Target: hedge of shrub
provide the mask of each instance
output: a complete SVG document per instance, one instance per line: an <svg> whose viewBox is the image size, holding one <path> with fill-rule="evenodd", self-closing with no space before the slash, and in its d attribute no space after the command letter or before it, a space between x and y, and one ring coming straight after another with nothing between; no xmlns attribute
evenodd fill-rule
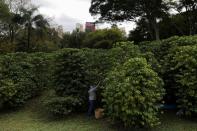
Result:
<svg viewBox="0 0 197 131"><path fill-rule="evenodd" d="M171 85L168 92L174 93L177 105L178 104L178 109L182 109L185 115L190 115L193 113L197 113L197 45L193 46L183 46L174 48L165 58L166 64L165 62L164 69L164 75L171 80L165 80L166 84Z"/></svg>
<svg viewBox="0 0 197 131"><path fill-rule="evenodd" d="M44 86L49 82L47 81L46 80L48 75L43 75L48 71L47 68L47 56L44 58L42 54L31 54L31 55L24 53L15 53L13 54L9 54L0 56L0 100L1 108L10 107L19 107L26 103L27 100L35 96L40 94L40 90L41 92L44 88Z"/></svg>
<svg viewBox="0 0 197 131"><path fill-rule="evenodd" d="M194 95L191 99L191 92L194 93L195 91L194 85L191 84L194 83L196 75L194 72L192 75L191 70L195 70L195 53L194 53L196 49L195 47L197 44L197 35L195 36L190 36L180 37L176 36L171 38L160 41L148 42L143 42L139 44L141 51L145 53L149 52L153 53L159 65L161 65L159 69L157 68L156 70L160 75L164 81L165 84L164 88L166 89L166 95L164 100L168 103L173 104L171 103L177 104L178 108L184 110L184 114L187 115L191 114L193 112L197 112L192 110L196 110L196 106L195 102L190 101L194 101L195 97ZM194 60L191 60L191 56L192 58ZM184 89L187 88L187 90Z"/></svg>
<svg viewBox="0 0 197 131"><path fill-rule="evenodd" d="M80 110L81 109L79 108L84 106L82 105L84 101L83 101L77 97L70 96L60 97L57 96L55 97L48 99L44 102L46 106L46 109L52 113L52 115L60 117L66 116L74 112L76 112Z"/></svg>
<svg viewBox="0 0 197 131"><path fill-rule="evenodd" d="M115 92L107 90L110 88L110 82L114 82L118 85L122 84L122 86L126 84L124 91L128 92L129 88L128 83L123 83L126 81L119 81L119 74L127 72L123 69L131 70L139 72L133 76L135 74L131 74L131 76L123 76L126 78L120 78L123 79L132 78L137 80L139 78L138 82L145 81L140 86L139 82L138 85L133 85L133 89L136 89L136 93L143 93L137 95L134 90L134 99L136 108L125 106L125 110L136 109L133 114L128 114L124 112L120 112L119 116L114 117L114 113L108 113L112 110L107 106L113 103L107 103L106 110L111 118L116 118L121 120L125 125L132 126L134 121L136 122L135 124L139 126L153 126L157 124L159 119L157 117L158 109L157 102L162 99L162 97L164 90L162 87L162 81L157 75L151 68L153 67L157 67L157 61L151 58L152 54L148 52L146 55L141 53L138 47L131 42L123 42L115 44L113 49L107 50L103 50L99 49L95 50L89 49L64 49L56 53L55 61L54 84L54 89L56 93L51 99L46 100L45 104L48 111L57 116L63 116L68 115L71 113L75 113L80 111L87 110L87 99L88 95L87 92L91 84L95 84L101 81L101 84L104 88L98 91L98 100L104 99L105 103L107 93L115 94ZM115 96L117 95L111 95L109 99L113 99L113 102L121 100ZM112 73L115 69L119 69L116 77ZM106 77L109 78L114 78L114 80L112 81L105 82ZM145 59L135 57L143 57L146 56L148 61L152 65L149 65ZM131 65L135 63L140 65ZM142 100L138 106L139 100ZM131 62L132 60L136 60L135 62ZM142 90L148 91L144 93ZM147 104L143 104L146 100ZM141 117L138 121L137 117ZM147 87L147 89L141 87ZM121 89L119 93L121 95ZM105 95L101 95L102 92ZM124 98L124 95L120 96ZM120 103L119 106L123 106ZM141 112L141 114L136 114ZM138 74L140 72L142 74Z"/></svg>
<svg viewBox="0 0 197 131"><path fill-rule="evenodd" d="M142 42L140 43L139 46L142 52L152 52L155 56L157 60L162 62L162 64L165 63L164 58L163 60L164 56L165 56L169 54L170 50L178 46L184 46L191 45L189 46L196 45L197 43L197 35L195 36L188 36L180 37L176 36L166 39L159 41L154 41L150 42L152 41Z"/></svg>
<svg viewBox="0 0 197 131"><path fill-rule="evenodd" d="M87 109L87 92L90 85L98 83L100 80L102 88L99 90L98 95L99 100L103 99L106 107L106 111L111 118L115 120L119 120L127 126L140 126L151 127L158 124L159 119L157 115L159 110L158 104L164 95L163 83L160 77L163 79L166 92L165 99L169 96L178 106L178 108L183 110L186 115L190 115L193 113L197 113L196 79L197 59L197 36L190 36L188 37L174 37L158 42L144 42L138 45L140 46L135 45L131 42L120 42L115 44L112 49L107 50L99 49L65 49L50 53L35 53L31 54L23 53L17 53L2 55L0 57L0 107L19 107L25 104L27 100L39 94L47 87L51 87L56 93L50 98L45 101L46 107L48 111L55 115L62 116L69 115L70 113L84 111Z"/></svg>
<svg viewBox="0 0 197 131"><path fill-rule="evenodd" d="M108 72L110 71L116 66L120 64L123 64L124 62L132 57L135 57L141 55L139 47L135 45L131 42L119 42L114 45L114 48L113 48L109 50L95 49L96 50L89 49L85 49L82 51L85 55L85 57L87 61L87 68L89 69L91 78L90 78L93 83L95 83L99 81L103 81L107 75Z"/></svg>
<svg viewBox="0 0 197 131"><path fill-rule="evenodd" d="M61 53L56 57L55 64L55 70L53 79L54 81L54 88L58 96L66 96L70 95L79 96L82 98L87 94L87 87L89 84L89 76L87 66L86 68L87 64L85 57L81 51L77 49L66 49L61 51L63 52Z"/></svg>
<svg viewBox="0 0 197 131"><path fill-rule="evenodd" d="M115 67L122 64L129 59L133 57L135 57L141 55L139 47L133 44L133 42L119 42L115 44L112 49L108 50L98 49L91 50L93 49L83 49L83 51L82 51L85 55L85 57L87 61L87 67L89 71L90 76L89 80L91 81L91 84L97 84L99 81L101 87L105 85L104 84L103 82L109 72ZM102 101L103 96L100 94L104 91L100 87L97 91L97 104L98 106L102 106L103 105L101 99Z"/></svg>
<svg viewBox="0 0 197 131"><path fill-rule="evenodd" d="M68 114L76 111L76 109L87 110L87 102L88 96L87 92L91 84L96 84L101 81L101 87L103 84L103 82L109 71L118 65L124 63L128 59L135 56L140 54L140 51L138 47L129 42L121 42L116 45L114 49L108 50L96 49L98 50L86 49L64 49L58 52L56 58L55 64L54 83L54 88L56 93L56 97L62 97L64 98L69 97L69 98L73 97L73 100L77 99L82 104L74 104L72 110ZM66 107L66 101L61 99L57 103L58 98L54 98L49 102L48 100L45 104L50 107L53 105L62 103L62 107L66 109L58 109L59 106L54 106L54 108L47 108L49 112L52 112L53 114L66 115L65 111L67 111ZM102 98L101 94L102 90L98 90L98 103L100 104ZM55 111L59 111L58 113Z"/></svg>
<svg viewBox="0 0 197 131"><path fill-rule="evenodd" d="M140 50L144 53L148 52L152 52L155 56L157 56L158 59L160 57L158 57L160 54L160 50L162 41L147 41L139 43Z"/></svg>
<svg viewBox="0 0 197 131"><path fill-rule="evenodd" d="M145 58L146 58L147 61L150 66L151 64L152 69L159 74L160 78L161 76L162 70L161 72L162 68L162 67L159 61L159 60L156 59L155 55L151 52L145 52L144 54L143 52L141 56Z"/></svg>
<svg viewBox="0 0 197 131"><path fill-rule="evenodd" d="M53 53L32 53L34 54L29 54L28 57L28 61L33 67L32 66L33 71L36 76L36 78L35 76L38 86L39 86L43 88L50 88L52 85L52 75L54 67L54 58L55 58Z"/></svg>
<svg viewBox="0 0 197 131"><path fill-rule="evenodd" d="M74 112L77 110L81 110L81 111L85 108L82 106L87 105L86 103L88 95L87 93L89 88L89 77L89 72L87 68L87 63L83 52L78 49L64 49L57 53L57 55L55 58L55 66L53 78L54 81L53 88L55 91L56 96L52 98L46 102L45 103L48 110L50 112L55 115L64 116Z"/></svg>
<svg viewBox="0 0 197 131"><path fill-rule="evenodd" d="M109 73L106 79L105 84L106 82L105 88L103 93L105 106L106 111L108 116L115 120L119 120L123 122L127 126L142 126L151 127L159 124L158 114L159 108L157 104L162 100L164 93L163 85L163 81L159 78L157 73L152 70L151 67L144 58L131 58L123 64L124 65L119 66Z"/></svg>

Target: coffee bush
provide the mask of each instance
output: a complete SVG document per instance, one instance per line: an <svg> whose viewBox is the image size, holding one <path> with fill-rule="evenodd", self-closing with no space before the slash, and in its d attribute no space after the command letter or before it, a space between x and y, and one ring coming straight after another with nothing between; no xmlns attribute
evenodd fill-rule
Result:
<svg viewBox="0 0 197 131"><path fill-rule="evenodd" d="M115 44L114 44L112 49L107 50L99 49L92 50L90 49L83 49L83 53L85 53L85 59L86 59L88 64L87 65L88 70L90 71L91 76L90 80L95 82L102 81L104 80L108 72L112 70L115 67L120 64L122 64L127 60L133 57L139 56L140 55L140 51L138 46L135 45L131 42L119 42Z"/></svg>
<svg viewBox="0 0 197 131"><path fill-rule="evenodd" d="M70 114L71 112L75 112L82 111L87 109L87 105L88 91L90 85L90 81L89 78L90 78L86 59L85 60L84 52L78 49L64 49L56 53L55 55L55 59L54 64L55 64L54 69L55 67L53 74L53 88L55 91L54 97L53 97L48 100L47 99L45 104L48 111L55 115L60 116L64 116Z"/></svg>
<svg viewBox="0 0 197 131"><path fill-rule="evenodd" d="M44 88L46 81L46 74L48 65L46 61L44 61L44 55L38 54L17 53L12 53L14 54L8 54L0 56L0 99L1 97L0 103L2 107L2 108L7 107L19 107L25 104L27 100L35 96L39 95Z"/></svg>
<svg viewBox="0 0 197 131"><path fill-rule="evenodd" d="M87 63L85 58L82 51L81 53L80 50L76 49L65 49L60 52L56 58L55 64L54 81L54 88L58 96L65 96L72 95L85 99L87 95L87 91L89 88L89 82L88 78L89 78L88 70L86 69Z"/></svg>
<svg viewBox="0 0 197 131"><path fill-rule="evenodd" d="M83 100L82 102L79 98L71 97L73 96L69 96L67 97L55 97L48 100L46 100L44 104L46 105L48 112L54 115L55 116L60 116L58 117L66 116L74 112L78 111L80 106L82 106Z"/></svg>
<svg viewBox="0 0 197 131"><path fill-rule="evenodd" d="M118 120L122 122L127 126L136 126L151 127L159 124L158 112L159 110L158 103L162 100L164 93L163 85L163 81L158 77L157 73L152 70L151 67L144 58L131 58L122 65L119 66L109 73L105 81L105 88L103 94L104 99L103 100L105 104L105 108L108 116L114 120Z"/></svg>
<svg viewBox="0 0 197 131"><path fill-rule="evenodd" d="M197 73L197 47L196 45L194 46L183 46L175 48L164 58L166 62L164 66L165 75L169 80L165 80L166 84L171 85L168 90L170 90L167 92L173 92L176 98L176 102L178 106L178 108L183 110L185 115L190 115L193 113L197 113Z"/></svg>

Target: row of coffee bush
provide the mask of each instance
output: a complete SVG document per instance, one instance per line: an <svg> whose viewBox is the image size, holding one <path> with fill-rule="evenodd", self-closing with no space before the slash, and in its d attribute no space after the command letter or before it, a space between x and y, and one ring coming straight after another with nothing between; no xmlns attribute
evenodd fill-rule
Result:
<svg viewBox="0 0 197 131"><path fill-rule="evenodd" d="M106 114L113 120L117 120L122 122L127 126L140 126L151 127L159 124L159 106L162 100L168 101L168 98L177 104L179 109L182 109L185 115L191 115L197 112L197 82L197 71L196 73L197 65L197 45L196 47L197 40L196 36L193 37L173 37L169 39L157 42L142 42L139 46L135 45L131 42L125 42L117 43L113 48L108 50L94 49L64 49L49 54L43 53L28 54L24 53L7 54L0 57L0 103L1 107L18 107L24 104L29 99L41 93L46 88L52 87L54 94L44 102L46 108L49 113L59 116L65 116L74 113L87 111L88 93L89 86L101 82L98 92L99 103L105 108Z"/></svg>
<svg viewBox="0 0 197 131"><path fill-rule="evenodd" d="M177 105L177 108L182 110L184 115L191 115L196 113L197 90L196 85L197 78L196 75L196 67L197 69L196 60L197 60L196 53L196 46L197 40L196 36L191 37L174 37L158 42L144 42L139 45L139 47L129 42L117 43L111 50L69 49L62 50L56 59L56 67L58 67L56 71L56 83L54 87L56 91L56 96L53 100L49 100L47 104L50 105L48 109L54 114L60 115L85 110L87 107L87 96L88 96L87 92L89 85L98 83L98 80L102 82L103 89L101 89L101 98L107 114L109 116L114 120L119 120L128 126L144 126L151 127L159 124L158 116L159 110L158 104L159 105L163 99L168 103L169 101ZM73 106L70 106L71 97L73 100ZM77 90L77 93L68 93ZM72 107L72 109L67 109L68 107ZM59 102L60 100L64 102Z"/></svg>
<svg viewBox="0 0 197 131"><path fill-rule="evenodd" d="M39 95L44 88L48 86L49 86L49 80L50 76L48 66L50 62L50 55L49 55L42 53L29 54L25 53L12 53L14 54L10 54L2 55L0 57L0 108L14 108L19 107L25 104L27 100L35 96Z"/></svg>
<svg viewBox="0 0 197 131"><path fill-rule="evenodd" d="M115 120L119 120L127 126L145 126L150 127L159 124L158 114L159 112L159 105L165 92L163 88L163 81L159 77L157 73L152 69L154 65L155 61L151 53L147 54L147 55L141 53L139 47L130 42L124 42L115 44L113 49L107 50L76 49L65 49L58 52L55 59L54 82L53 86L55 91L54 97L52 97L45 102L48 111L57 116L64 116L69 114L87 110L88 94L89 85L96 84L100 81L103 88L99 89L100 94L98 99L102 99L102 104L106 110L106 115Z"/></svg>
<svg viewBox="0 0 197 131"><path fill-rule="evenodd" d="M152 52L154 55L159 64L162 65L159 69L160 70L156 70L160 75L164 81L165 85L164 87L166 90L165 101L170 103L174 103L178 106L176 107L181 110L184 115L190 116L195 113L197 113L197 36L187 36L185 37L173 37L162 41L156 42L144 42L140 44L140 47L143 52Z"/></svg>
<svg viewBox="0 0 197 131"><path fill-rule="evenodd" d="M56 56L54 64L55 64L53 79L55 93L56 97L46 101L49 111L56 115L68 114L76 111L77 110L83 111L87 110L87 104L88 94L87 94L90 84L96 84L100 81L103 86L105 77L106 79L107 74L115 65L123 63L127 59L132 55L133 56L139 54L139 47L132 45L131 48L115 48L111 50L103 50L81 49L64 49L60 51L56 52ZM99 100L103 99L101 94L102 90L100 90L99 96ZM79 103L73 102L73 106L68 106L72 100ZM62 102L62 104L59 102L57 97L59 97ZM128 49L131 51L128 57ZM69 104L65 104L67 100ZM58 108L50 108L53 106ZM61 107L65 108L58 109L56 109ZM69 96L69 102L67 98L68 98ZM129 43L124 43L127 44Z"/></svg>

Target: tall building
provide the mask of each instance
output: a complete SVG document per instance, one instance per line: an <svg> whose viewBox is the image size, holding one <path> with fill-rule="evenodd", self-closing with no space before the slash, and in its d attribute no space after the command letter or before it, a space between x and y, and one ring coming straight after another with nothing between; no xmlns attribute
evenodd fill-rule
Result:
<svg viewBox="0 0 197 131"><path fill-rule="evenodd" d="M76 26L76 30L79 32L83 32L84 30L83 25L79 23L77 23Z"/></svg>
<svg viewBox="0 0 197 131"><path fill-rule="evenodd" d="M85 27L85 31L88 32L94 32L96 30L95 23L93 22L86 22Z"/></svg>

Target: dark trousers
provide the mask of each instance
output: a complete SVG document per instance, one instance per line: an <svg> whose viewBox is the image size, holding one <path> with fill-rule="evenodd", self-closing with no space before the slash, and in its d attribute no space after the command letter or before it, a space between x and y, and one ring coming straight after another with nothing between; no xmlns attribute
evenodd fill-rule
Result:
<svg viewBox="0 0 197 131"><path fill-rule="evenodd" d="M96 100L89 100L89 105L88 112L88 116L89 116L93 115L95 110L95 106Z"/></svg>

